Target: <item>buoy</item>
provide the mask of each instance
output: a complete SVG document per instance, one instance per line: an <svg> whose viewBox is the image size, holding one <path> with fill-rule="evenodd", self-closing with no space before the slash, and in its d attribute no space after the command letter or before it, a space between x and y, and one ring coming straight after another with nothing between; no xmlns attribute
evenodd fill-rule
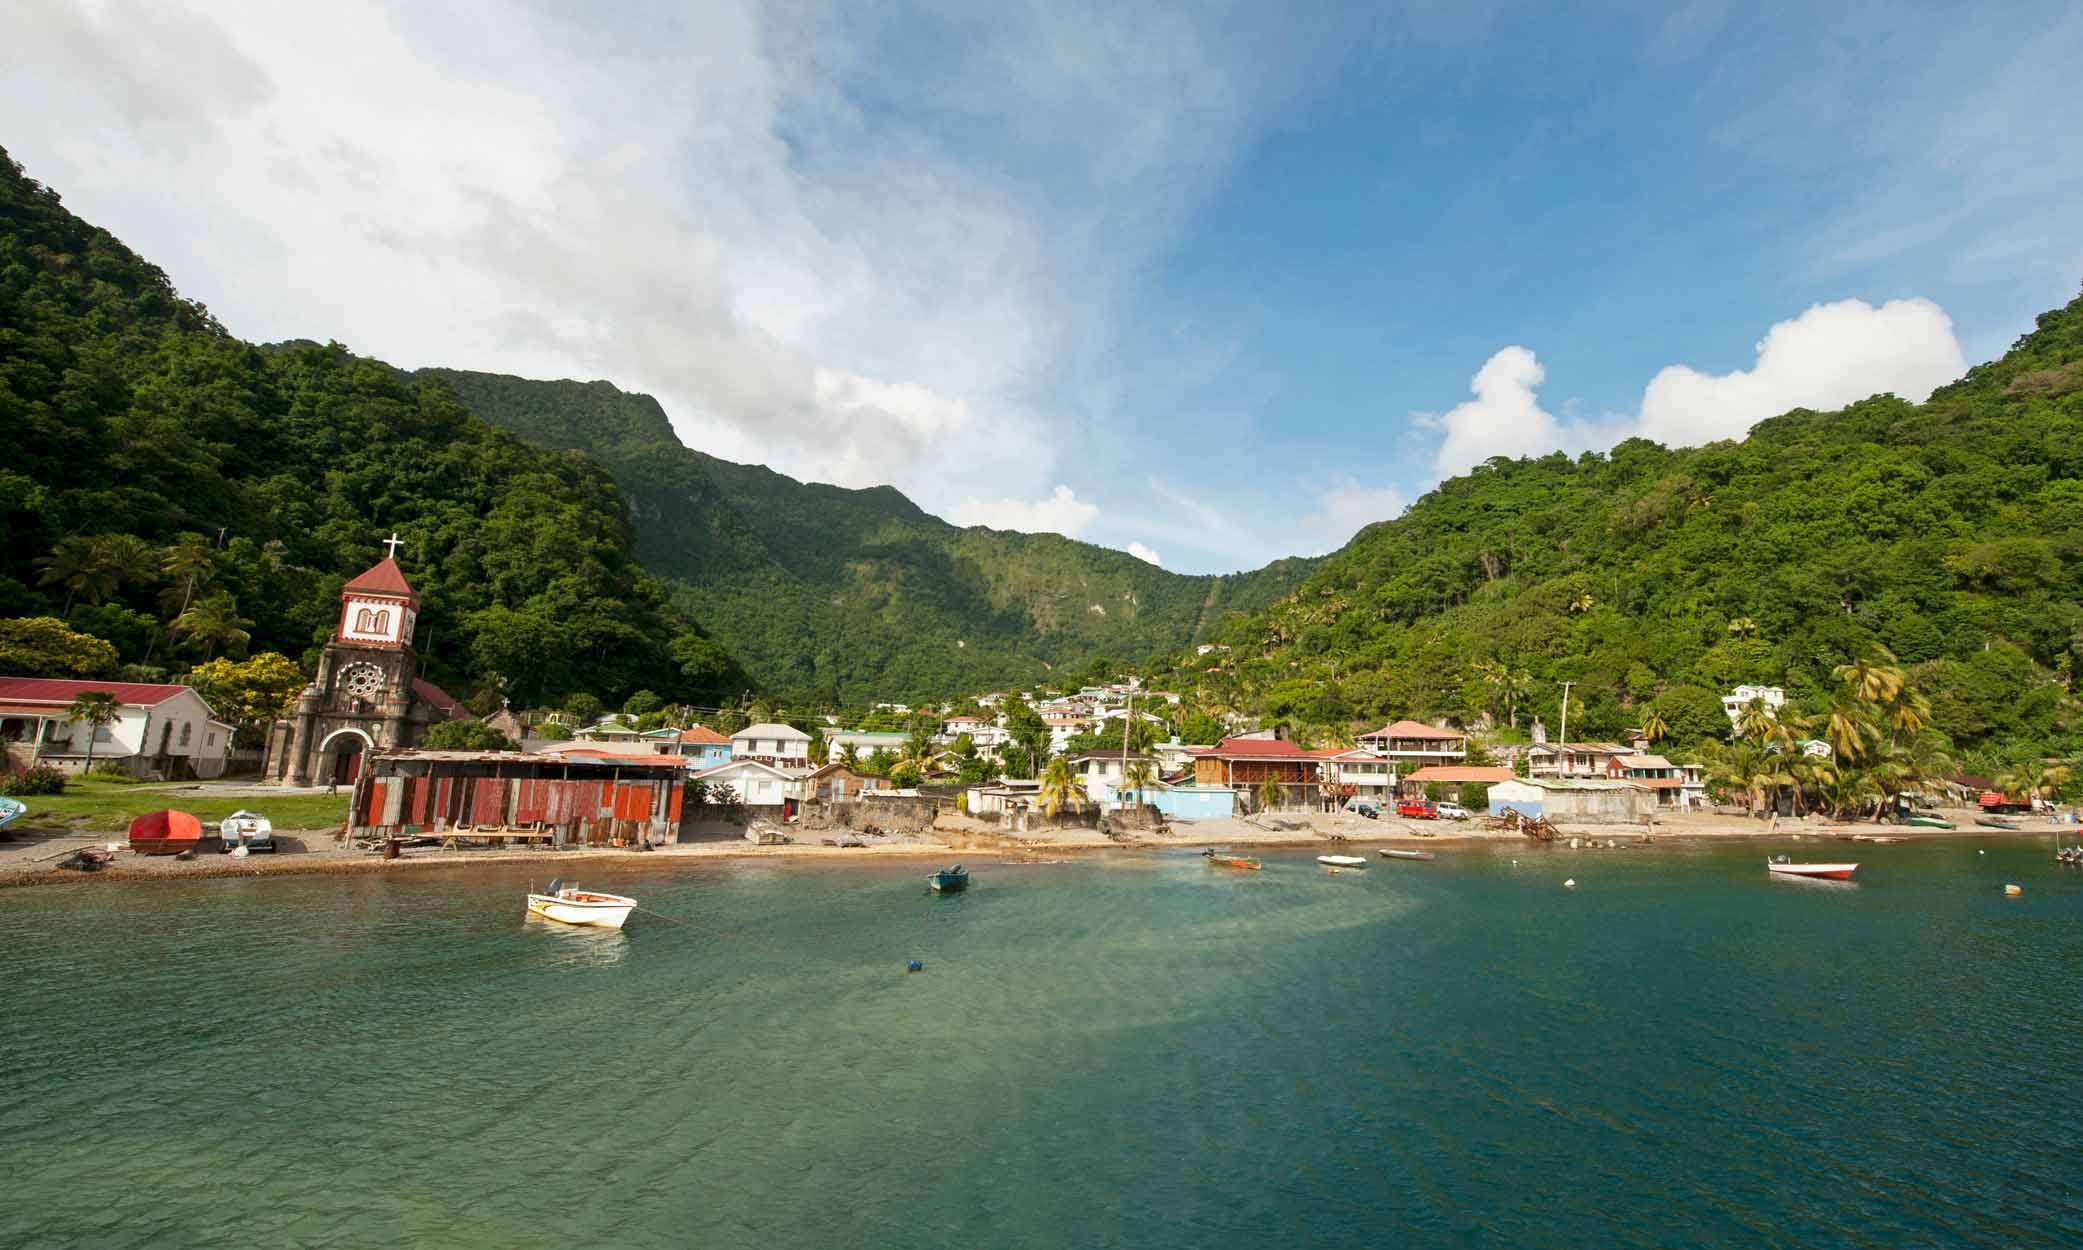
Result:
<svg viewBox="0 0 2083 1250"><path fill-rule="evenodd" d="M2022 887L2012 882L2004 887L2005 895L2014 897L2022 894Z"/></svg>
<svg viewBox="0 0 2083 1250"><path fill-rule="evenodd" d="M1978 855L1986 855L1986 850L1978 849Z"/></svg>
<svg viewBox="0 0 2083 1250"><path fill-rule="evenodd" d="M1575 878L1565 879L1564 886L1567 888L1575 888L1577 884L1574 879Z"/></svg>
<svg viewBox="0 0 2083 1250"><path fill-rule="evenodd" d="M908 961L907 972L916 973L923 970L923 962L918 959L912 959Z"/></svg>

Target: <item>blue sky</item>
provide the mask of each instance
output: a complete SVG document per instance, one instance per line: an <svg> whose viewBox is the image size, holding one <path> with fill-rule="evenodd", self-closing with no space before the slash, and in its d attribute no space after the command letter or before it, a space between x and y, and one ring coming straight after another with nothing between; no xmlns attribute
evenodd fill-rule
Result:
<svg viewBox="0 0 2083 1250"><path fill-rule="evenodd" d="M134 244L245 337L331 337L394 361L609 380L658 395L691 445L809 479L896 486L958 522L1058 530L1204 572L1327 550L1482 456L1604 446L1635 432L1681 443L1731 435L1795 403L1829 407L1880 389L1920 395L2003 346L2083 282L2083 135L2061 108L2083 56L2083 12L2072 4L1916 5L1358 6L716 3L620 9L613 25L575 24L550 5L345 3L308 10L50 5L21 11L0 61L0 143L78 210Z"/></svg>

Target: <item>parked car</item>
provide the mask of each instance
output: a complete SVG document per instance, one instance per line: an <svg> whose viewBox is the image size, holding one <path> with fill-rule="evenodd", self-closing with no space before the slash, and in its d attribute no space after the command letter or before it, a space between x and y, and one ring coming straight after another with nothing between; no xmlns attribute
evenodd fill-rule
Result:
<svg viewBox="0 0 2083 1250"><path fill-rule="evenodd" d="M1399 817L1418 819L1436 819L1440 812L1431 802L1424 800L1400 800L1397 805L1396 812Z"/></svg>
<svg viewBox="0 0 2083 1250"><path fill-rule="evenodd" d="M1471 812L1460 804L1452 802L1442 802L1437 805L1437 814L1440 818L1454 820L1467 820L1471 818Z"/></svg>
<svg viewBox="0 0 2083 1250"><path fill-rule="evenodd" d="M1354 798L1347 801L1343 808L1345 812L1362 816L1368 819L1377 819L1380 815L1382 810L1379 804L1371 800L1360 798Z"/></svg>

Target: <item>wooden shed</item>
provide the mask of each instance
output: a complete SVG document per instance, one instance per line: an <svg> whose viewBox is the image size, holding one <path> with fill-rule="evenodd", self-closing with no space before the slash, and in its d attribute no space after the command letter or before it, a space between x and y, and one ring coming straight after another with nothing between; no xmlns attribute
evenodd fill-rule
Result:
<svg viewBox="0 0 2083 1250"><path fill-rule="evenodd" d="M546 835L556 844L609 845L618 842L666 843L677 839L687 771L676 756L558 756L472 751L405 751L374 755L356 784L350 807L351 832L355 837L412 836L447 833L495 836L534 832Z"/></svg>

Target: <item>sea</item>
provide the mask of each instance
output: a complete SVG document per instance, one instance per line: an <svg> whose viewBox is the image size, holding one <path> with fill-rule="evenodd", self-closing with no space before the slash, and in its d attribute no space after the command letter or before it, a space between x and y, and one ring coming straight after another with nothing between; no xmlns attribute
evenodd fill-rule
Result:
<svg viewBox="0 0 2083 1250"><path fill-rule="evenodd" d="M1267 854L1261 873L1213 868L1195 853L1125 851L1042 864L974 857L966 894L932 896L919 861L586 862L584 885L636 895L644 908L623 932L573 930L522 917L534 866L29 888L0 892L0 1247L22 1247L1051 1247L2083 1247L2083 870L2056 866L2046 842L1956 839L1881 845L1810 841L1574 851L1507 842L1332 874L1306 854ZM1772 879L1763 860L1772 851L1862 861L1850 884Z"/></svg>

